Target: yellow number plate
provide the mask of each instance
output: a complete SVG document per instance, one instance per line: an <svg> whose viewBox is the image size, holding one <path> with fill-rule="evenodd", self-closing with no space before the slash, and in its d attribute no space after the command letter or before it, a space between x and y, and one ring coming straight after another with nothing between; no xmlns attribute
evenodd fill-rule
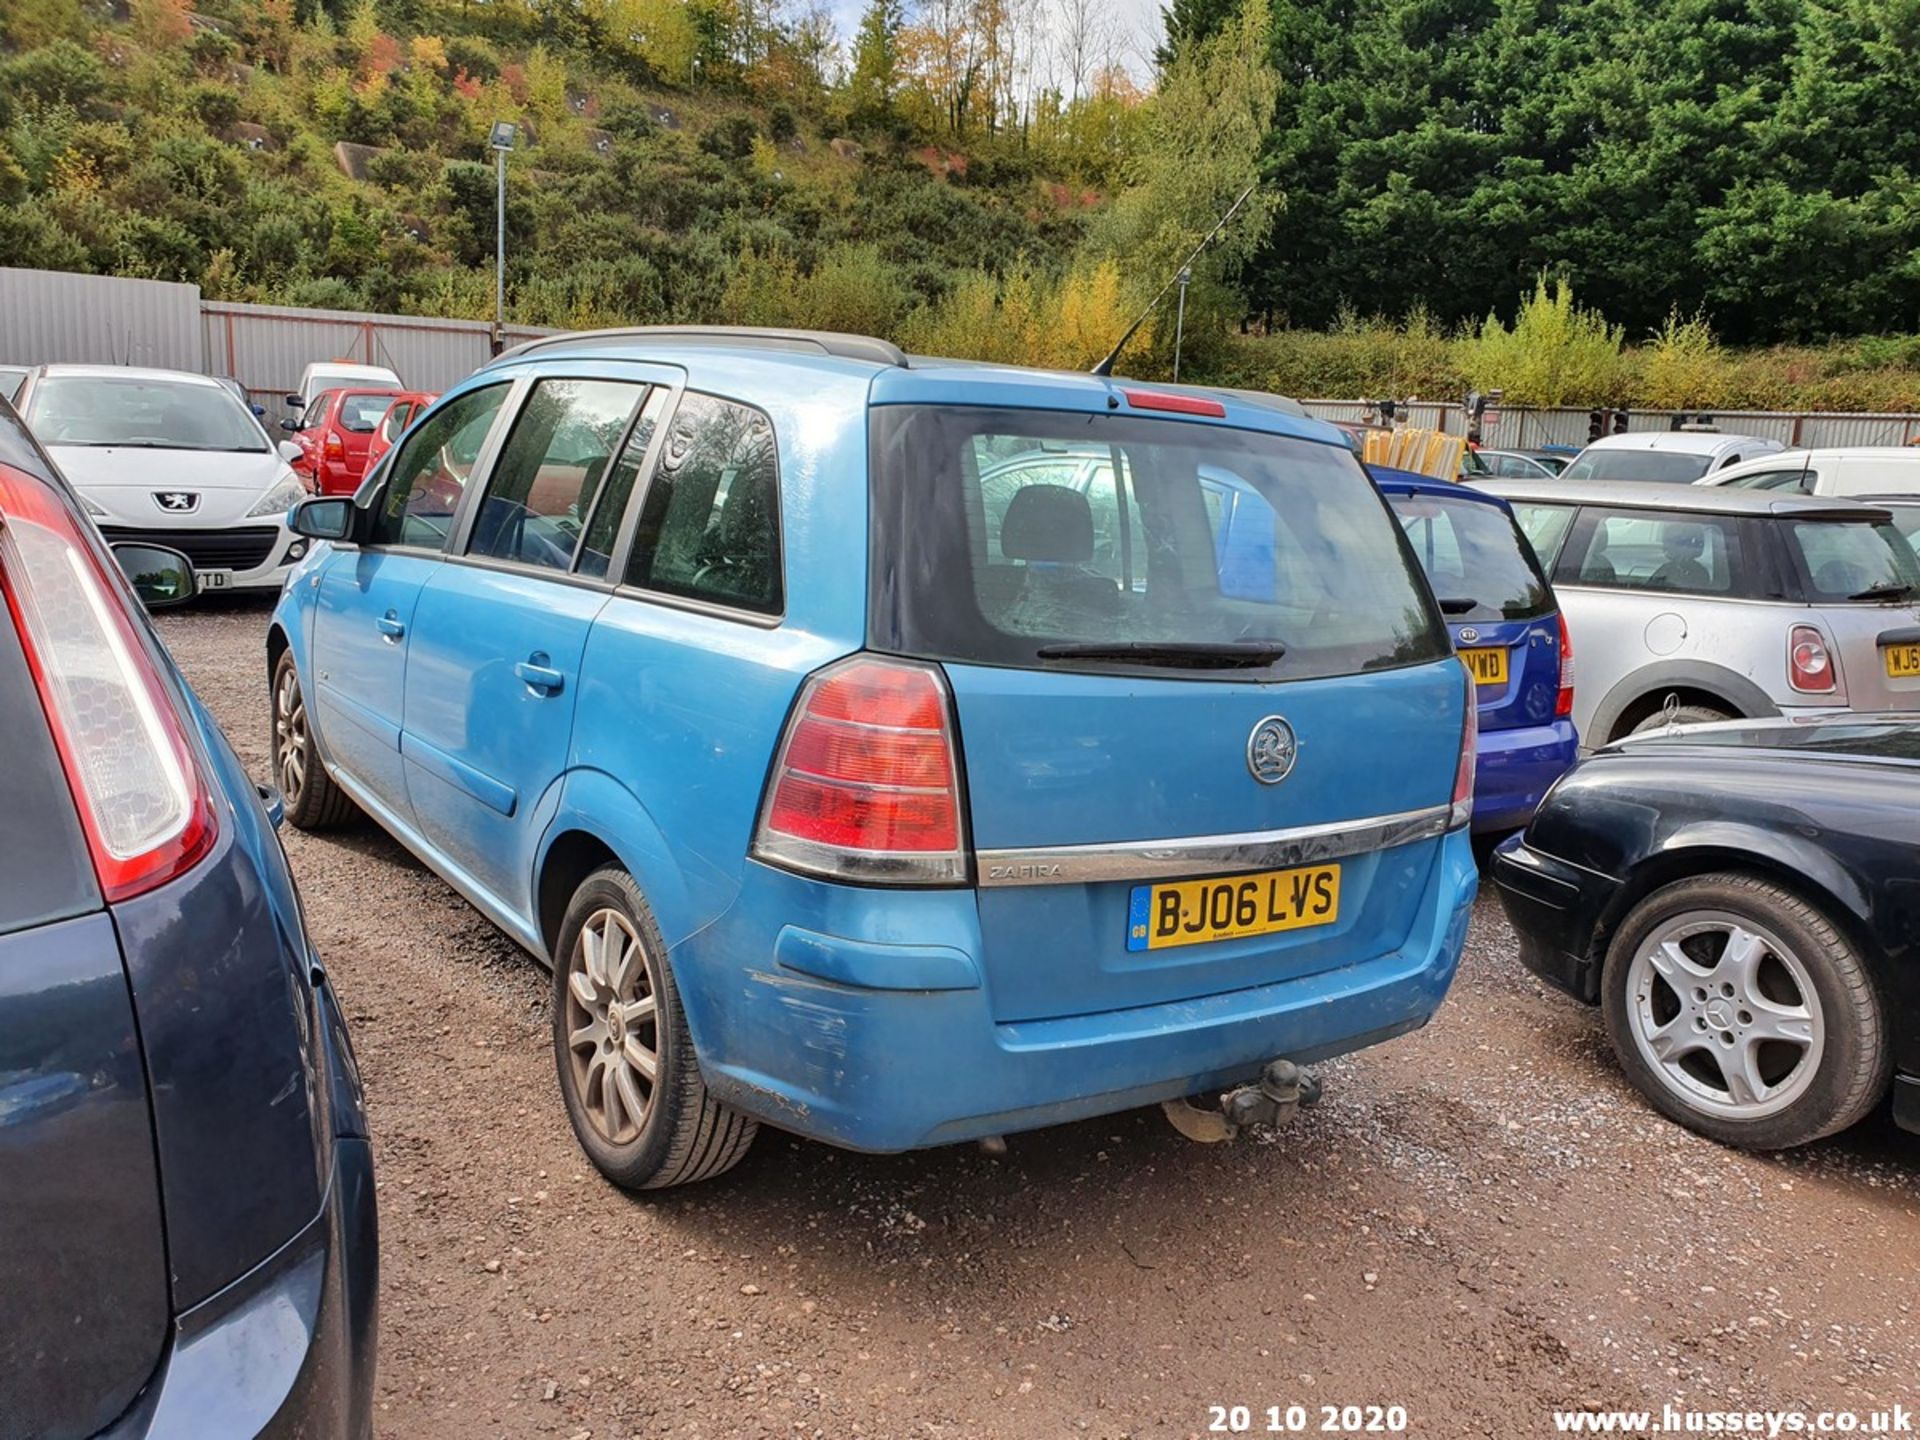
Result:
<svg viewBox="0 0 1920 1440"><path fill-rule="evenodd" d="M1457 652L1477 685L1493 685L1508 683L1508 653L1505 647L1463 648Z"/></svg>
<svg viewBox="0 0 1920 1440"><path fill-rule="evenodd" d="M1333 923L1338 919L1340 866L1328 865L1135 887L1131 893L1127 949L1139 951L1254 936Z"/></svg>
<svg viewBox="0 0 1920 1440"><path fill-rule="evenodd" d="M1911 678L1920 677L1920 644L1909 643L1883 647L1882 653L1887 675L1891 678Z"/></svg>

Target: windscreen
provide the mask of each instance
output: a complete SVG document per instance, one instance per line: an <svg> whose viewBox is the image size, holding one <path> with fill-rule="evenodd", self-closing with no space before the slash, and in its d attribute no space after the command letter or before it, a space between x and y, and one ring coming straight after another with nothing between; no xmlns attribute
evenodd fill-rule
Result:
<svg viewBox="0 0 1920 1440"><path fill-rule="evenodd" d="M268 440L246 408L225 387L164 380L73 375L44 377L32 392L27 420L38 439L45 445L145 448L250 453L267 451Z"/></svg>
<svg viewBox="0 0 1920 1440"><path fill-rule="evenodd" d="M1448 620L1530 620L1553 612L1552 593L1517 525L1502 508L1479 502L1414 494L1392 494L1388 499Z"/></svg>
<svg viewBox="0 0 1920 1440"><path fill-rule="evenodd" d="M1254 680L1324 676L1429 661L1449 654L1448 640L1390 515L1350 450L1258 432L1128 416L903 405L873 412L872 642L876 648L920 656L1019 667L1127 668L1129 652L1157 669L1217 671L1222 654L1233 656L1233 675Z"/></svg>
<svg viewBox="0 0 1920 1440"><path fill-rule="evenodd" d="M1795 554L1801 566L1809 600L1818 603L1902 599L1920 587L1920 564L1904 535L1892 524L1822 521L1796 521L1787 526Z"/></svg>
<svg viewBox="0 0 1920 1440"><path fill-rule="evenodd" d="M1619 449L1589 449L1577 457L1562 474L1566 480L1605 480L1692 483L1706 474L1711 463L1711 455L1674 451Z"/></svg>

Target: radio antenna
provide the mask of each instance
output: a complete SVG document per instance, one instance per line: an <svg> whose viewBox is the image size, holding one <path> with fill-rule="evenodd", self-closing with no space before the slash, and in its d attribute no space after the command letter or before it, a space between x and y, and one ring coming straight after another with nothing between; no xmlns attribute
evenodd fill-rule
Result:
<svg viewBox="0 0 1920 1440"><path fill-rule="evenodd" d="M1091 373L1096 376L1109 377L1120 354L1170 290L1180 283L1183 276L1190 276L1190 267L1221 232L1257 187L1257 183L1247 186L1214 226L1185 259L1145 309L1128 328L1110 352L1093 367Z"/></svg>

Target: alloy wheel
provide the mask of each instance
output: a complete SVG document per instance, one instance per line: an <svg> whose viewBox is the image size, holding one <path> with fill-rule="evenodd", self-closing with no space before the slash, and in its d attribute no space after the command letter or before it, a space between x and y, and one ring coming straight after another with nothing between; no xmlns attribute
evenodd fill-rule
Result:
<svg viewBox="0 0 1920 1440"><path fill-rule="evenodd" d="M282 794L289 805L298 805L304 788L308 762L308 734L304 704L295 670L290 664L282 670L274 698L274 741L275 765Z"/></svg>
<svg viewBox="0 0 1920 1440"><path fill-rule="evenodd" d="M1806 963L1772 931L1744 916L1722 911L1694 911L1677 915L1651 932L1636 951L1626 977L1626 1016L1634 1044L1657 1080L1686 1105L1704 1113L1735 1120L1757 1120L1783 1111L1803 1095L1816 1077L1825 1048L1825 1026L1819 998Z"/></svg>
<svg viewBox="0 0 1920 1440"><path fill-rule="evenodd" d="M580 1106L597 1133L611 1144L627 1144L638 1138L653 1104L659 1064L659 1035L657 1001L640 939L628 918L615 908L596 909L581 928L568 960L566 1033L572 1074Z"/></svg>

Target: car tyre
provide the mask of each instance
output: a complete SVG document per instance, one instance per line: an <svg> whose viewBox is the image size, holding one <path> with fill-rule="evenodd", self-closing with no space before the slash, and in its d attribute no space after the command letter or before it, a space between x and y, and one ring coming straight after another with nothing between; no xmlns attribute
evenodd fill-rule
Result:
<svg viewBox="0 0 1920 1440"><path fill-rule="evenodd" d="M1855 947L1818 907L1780 884L1754 875L1723 873L1690 878L1659 889L1637 904L1614 933L1602 970L1601 999L1609 1038L1627 1078L1659 1112L1709 1138L1744 1149L1770 1151L1802 1145L1851 1126L1879 1101L1889 1085L1891 1057L1880 999Z"/></svg>
<svg viewBox="0 0 1920 1440"><path fill-rule="evenodd" d="M1671 725L1682 726L1721 722L1738 718L1730 714L1708 706L1688 704L1676 706L1672 710L1658 709L1622 733L1627 734L1639 734L1661 731ZM1614 738L1622 738L1617 734Z"/></svg>
<svg viewBox="0 0 1920 1440"><path fill-rule="evenodd" d="M281 790L286 819L299 829L312 831L338 827L357 815L357 806L327 773L316 749L297 669L291 651L283 652L274 668L270 696L272 711L271 762L274 780Z"/></svg>
<svg viewBox="0 0 1920 1440"><path fill-rule="evenodd" d="M705 1087L665 948L650 908L631 876L615 867L594 872L577 889L562 921L555 953L553 1012L554 1050L561 1092L576 1138L598 1169L612 1182L630 1190L665 1189L713 1178L732 1168L745 1156L757 1132L757 1121L711 1098Z"/></svg>

